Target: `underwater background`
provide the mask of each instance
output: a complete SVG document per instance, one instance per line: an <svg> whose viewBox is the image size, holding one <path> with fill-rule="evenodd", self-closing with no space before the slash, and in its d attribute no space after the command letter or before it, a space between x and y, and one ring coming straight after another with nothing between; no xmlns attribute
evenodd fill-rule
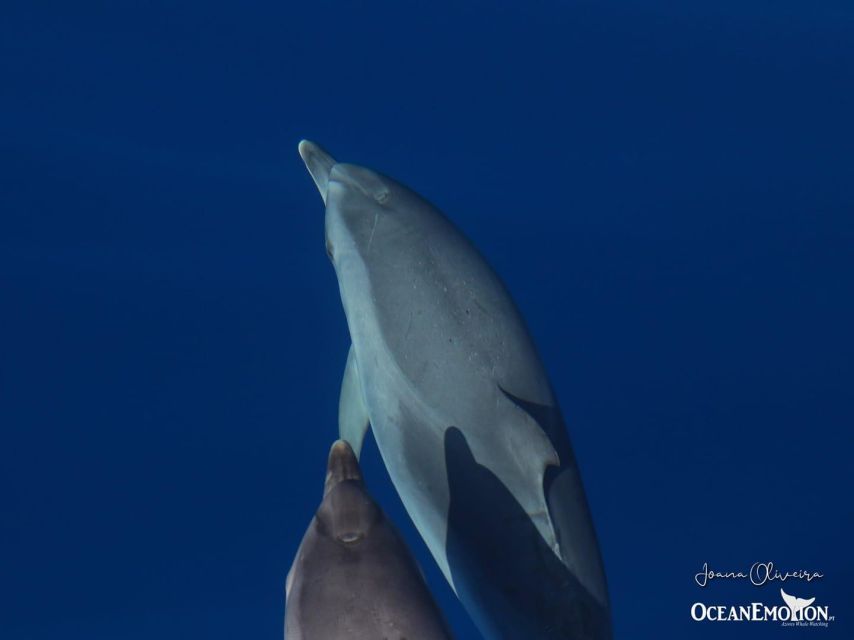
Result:
<svg viewBox="0 0 854 640"><path fill-rule="evenodd" d="M852 499L854 200L854 3L840 1L596 2L312 2L6 2L0 10L0 633L4 639L279 638L283 628L285 574L321 496L326 454L337 432L337 397L349 342L333 270L324 252L323 205L295 149L301 137L316 140L341 161L363 164L399 179L435 203L468 234L507 283L536 340L565 414L598 532L609 582L615 638L852 637L854 606L854 503ZM774 623L697 623L689 616L692 603L782 605L777 581L757 588L742 580L693 581L705 562L719 571L745 571L756 561L782 569L820 571L822 579L786 581L786 591L828 607L836 619L828 629L781 629ZM479 637L410 524L370 438L363 457L369 488L409 542L459 639Z"/></svg>

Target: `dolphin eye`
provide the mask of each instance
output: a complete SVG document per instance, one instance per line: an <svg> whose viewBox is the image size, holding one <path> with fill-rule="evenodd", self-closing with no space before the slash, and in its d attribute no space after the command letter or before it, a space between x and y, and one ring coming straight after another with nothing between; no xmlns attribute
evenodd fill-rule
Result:
<svg viewBox="0 0 854 640"><path fill-rule="evenodd" d="M349 545L355 544L362 540L364 536L358 532L346 532L338 535L338 540L343 543Z"/></svg>
<svg viewBox="0 0 854 640"><path fill-rule="evenodd" d="M331 259L332 261L333 257L332 245L328 238L327 238L325 242L325 247L327 256Z"/></svg>

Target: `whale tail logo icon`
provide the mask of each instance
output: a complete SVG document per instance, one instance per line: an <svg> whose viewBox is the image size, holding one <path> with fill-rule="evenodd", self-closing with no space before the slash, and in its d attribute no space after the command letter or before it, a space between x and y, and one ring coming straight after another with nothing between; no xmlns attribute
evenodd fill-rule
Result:
<svg viewBox="0 0 854 640"><path fill-rule="evenodd" d="M800 620L799 612L811 604L815 601L815 597L808 599L799 598L795 596L788 594L781 588L780 590L782 598L791 611L791 620Z"/></svg>

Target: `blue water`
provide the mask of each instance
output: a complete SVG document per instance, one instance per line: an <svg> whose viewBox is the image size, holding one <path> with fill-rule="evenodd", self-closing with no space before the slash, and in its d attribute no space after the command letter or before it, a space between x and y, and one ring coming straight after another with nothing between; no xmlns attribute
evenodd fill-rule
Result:
<svg viewBox="0 0 854 640"><path fill-rule="evenodd" d="M854 6L849 2L423 2L223 2L4 3L0 25L0 634L5 639L277 638L282 633L284 577L321 493L326 452L336 432L338 386L349 342L334 275L324 251L321 201L295 150L300 137L314 138L338 157L392 174L433 200L472 238L507 281L539 344L569 425L605 556L617 638L851 637L854 608L854 504L852 498L854 199ZM828 606L837 619L829 629L784 629L765 623L698 623L690 620L691 603L782 605L778 586L719 580L702 589L692 579L706 561L718 571L745 570L758 561L823 572L821 580L785 582L786 591ZM406 535L459 639L478 637L410 525L370 441L364 463L372 491Z"/></svg>

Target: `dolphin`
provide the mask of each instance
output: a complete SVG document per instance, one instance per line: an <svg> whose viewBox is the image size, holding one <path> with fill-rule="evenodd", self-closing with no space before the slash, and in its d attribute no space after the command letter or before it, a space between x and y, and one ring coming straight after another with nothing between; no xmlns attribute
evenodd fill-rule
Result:
<svg viewBox="0 0 854 640"><path fill-rule="evenodd" d="M400 536L365 489L359 464L351 446L339 439L330 449L323 499L304 536L286 581L285 639L293 640L451 640L451 635L414 559Z"/></svg>
<svg viewBox="0 0 854 640"><path fill-rule="evenodd" d="M349 442L358 456L367 429L371 426L380 453L405 508L444 575L486 638L610 638L610 614L604 571L579 472L560 411L543 366L521 316L501 280L466 237L437 208L398 181L361 166L339 163L317 144L303 140L298 150L325 204L326 250L334 266L352 343L346 362L339 403L339 436Z"/></svg>

